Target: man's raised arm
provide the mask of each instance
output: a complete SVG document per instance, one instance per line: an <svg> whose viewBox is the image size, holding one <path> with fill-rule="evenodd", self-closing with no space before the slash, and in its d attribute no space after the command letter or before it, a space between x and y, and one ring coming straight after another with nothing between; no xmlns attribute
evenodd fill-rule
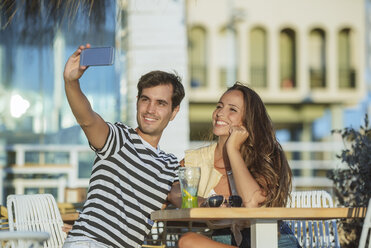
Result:
<svg viewBox="0 0 371 248"><path fill-rule="evenodd" d="M103 147L106 141L108 134L109 128L106 122L95 112L93 110L87 98L81 90L79 80L84 73L87 68L86 66L80 66L80 55L82 51L86 48L90 48L89 43L85 46L80 46L69 58L65 66L64 71L65 90L68 101L72 111L77 121L82 128L84 132L87 137L90 144L95 148L99 149Z"/></svg>

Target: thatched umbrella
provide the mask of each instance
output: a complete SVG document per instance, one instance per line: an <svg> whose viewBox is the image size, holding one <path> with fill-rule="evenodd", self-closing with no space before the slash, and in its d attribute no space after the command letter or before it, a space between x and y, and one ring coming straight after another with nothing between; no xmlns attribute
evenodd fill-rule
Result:
<svg viewBox="0 0 371 248"><path fill-rule="evenodd" d="M12 43L16 40L28 43L46 44L50 44L54 38L57 31L62 26L68 25L67 29L76 28L83 33L92 33L91 31L98 33L103 30L105 25L107 12L112 10L114 15L114 8L111 8L117 1L95 0L0 0L0 32L3 37L1 37L2 42Z"/></svg>
<svg viewBox="0 0 371 248"><path fill-rule="evenodd" d="M2 29L9 27L10 24L18 19L18 21L24 21L30 24L40 23L46 25L60 25L64 19L72 20L73 21L78 14L86 16L92 25L100 25L105 22L106 6L109 1L101 0L0 0L0 25Z"/></svg>
<svg viewBox="0 0 371 248"><path fill-rule="evenodd" d="M90 38L89 41L98 43L97 39L101 37L108 37L104 31L107 17L115 18L116 8L116 1L96 0L0 0L0 47L3 46L3 57L7 58L2 71L13 71L16 65L14 55L15 48L19 45L29 45L40 48L40 52L43 47L52 47L58 30L62 30L66 33L73 34L68 36L71 39L75 39L74 34L78 34L79 37L86 36L90 37L96 35L94 40ZM12 73L4 73L3 78L3 82L0 82L5 88L10 87L12 80Z"/></svg>

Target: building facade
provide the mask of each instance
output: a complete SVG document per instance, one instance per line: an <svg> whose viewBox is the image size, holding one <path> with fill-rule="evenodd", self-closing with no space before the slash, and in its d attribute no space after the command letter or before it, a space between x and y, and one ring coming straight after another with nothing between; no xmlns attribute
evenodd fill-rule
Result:
<svg viewBox="0 0 371 248"><path fill-rule="evenodd" d="M211 114L215 104L225 89L236 81L246 83L258 92L266 104L268 111L279 134L287 134L282 137L283 141L308 141L332 139L330 129L344 127L344 108L355 106L363 100L366 94L365 71L365 2L361 0L352 1L344 0L339 1L335 0L323 1L318 0L302 1L289 0L277 1L273 0L261 1L226 0L215 1L209 0L188 0L187 5L187 19L189 43L189 69L191 81L190 99L190 117L191 139L198 140L203 137L199 136L210 126ZM327 115L330 123L325 134L316 134L314 128L315 121Z"/></svg>

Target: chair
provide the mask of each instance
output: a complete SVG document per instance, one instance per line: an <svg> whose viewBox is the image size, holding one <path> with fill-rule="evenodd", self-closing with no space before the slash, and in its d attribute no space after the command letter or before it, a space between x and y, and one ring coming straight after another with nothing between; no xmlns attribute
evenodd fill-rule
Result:
<svg viewBox="0 0 371 248"><path fill-rule="evenodd" d="M9 224L9 230L12 231L16 230L19 231L39 231L48 232L50 235L50 239L44 243L44 248L61 248L66 237L66 233L62 231L63 222L54 197L50 194L36 194L34 195L9 195L7 199L7 204Z"/></svg>
<svg viewBox="0 0 371 248"><path fill-rule="evenodd" d="M1 231L0 234L1 247L6 248L41 248L43 247L43 243L50 238L50 237L49 233L45 232L25 231Z"/></svg>
<svg viewBox="0 0 371 248"><path fill-rule="evenodd" d="M331 247L340 248L336 220L314 221L316 220L292 220L290 221L286 221L289 225L297 238L300 244L304 247ZM291 193L291 198L288 202L287 207L294 208L308 208L333 207L333 201L331 195L327 192L323 190L318 191L297 191Z"/></svg>
<svg viewBox="0 0 371 248"><path fill-rule="evenodd" d="M0 231L7 229L9 229L8 224L8 217L7 208L4 206L0 205Z"/></svg>
<svg viewBox="0 0 371 248"><path fill-rule="evenodd" d="M368 248L371 248L371 209L371 200L370 198L367 210L362 229L362 231L359 244L359 248L365 248L366 246L367 236L368 238Z"/></svg>

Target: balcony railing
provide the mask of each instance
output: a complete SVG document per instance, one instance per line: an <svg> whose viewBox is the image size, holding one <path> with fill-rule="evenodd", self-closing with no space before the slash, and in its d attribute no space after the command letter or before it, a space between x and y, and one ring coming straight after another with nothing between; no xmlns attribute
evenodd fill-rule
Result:
<svg viewBox="0 0 371 248"><path fill-rule="evenodd" d="M250 70L251 84L254 87L261 88L265 88L268 86L267 83L267 68L264 66L251 66Z"/></svg>
<svg viewBox="0 0 371 248"><path fill-rule="evenodd" d="M6 158L1 160L0 169L0 186L3 190L0 195L0 199L4 200L8 192L14 192L18 194L24 194L28 188L36 189L55 188L58 195L55 196L59 202L65 202L65 192L66 188L71 189L88 187L89 180L88 176L80 177L82 165L86 164L91 165L83 168L89 172L84 174L90 174L91 166L92 161L93 163L94 154L87 145L27 145L17 144L2 149L1 153L6 154ZM342 166L340 160L335 157L344 147L343 143L319 142L288 142L282 144L283 148L287 155L294 176L293 181L293 189L304 188L332 188L332 181L326 177L327 171L338 168ZM191 147L193 148L205 145L205 143L196 142L192 142Z"/></svg>
<svg viewBox="0 0 371 248"><path fill-rule="evenodd" d="M84 188L88 187L91 166L94 156L94 152L86 145L36 145L16 144L2 149L1 153L5 154L5 158L1 160L4 164L0 164L0 171L4 176L0 178L0 185L3 190L0 194L0 200L4 201L7 193L23 194L29 191L36 193L51 193L56 197L59 202L65 202L66 188L74 189L79 188ZM81 171L85 168L88 172Z"/></svg>
<svg viewBox="0 0 371 248"><path fill-rule="evenodd" d="M286 142L282 144L283 150L285 151L288 161L293 173L293 190L312 188L313 189L317 188L324 189L331 189L333 185L332 181L326 177L327 171L339 168L343 166L340 160L335 156L341 153L341 150L345 148L343 142ZM206 142L192 142L190 147L195 148L206 145Z"/></svg>
<svg viewBox="0 0 371 248"><path fill-rule="evenodd" d="M205 87L207 86L207 70L206 66L200 65L192 65L190 69L191 86L192 88Z"/></svg>
<svg viewBox="0 0 371 248"><path fill-rule="evenodd" d="M281 144L286 154L293 173L293 190L296 190L300 188L332 188L333 184L331 180L326 177L328 171L339 168L344 166L336 156L341 153L341 150L345 148L343 142L287 142Z"/></svg>
<svg viewBox="0 0 371 248"><path fill-rule="evenodd" d="M347 68L340 68L339 71L339 88L350 88L352 89L356 87L356 73L355 69Z"/></svg>
<svg viewBox="0 0 371 248"><path fill-rule="evenodd" d="M237 68L233 69L230 69L222 67L219 70L219 88L224 89L226 89L229 84L233 84L234 82L235 81L230 82L228 81L232 79L229 79L230 76L235 79L233 80L236 80L238 74L238 70Z"/></svg>
<svg viewBox="0 0 371 248"><path fill-rule="evenodd" d="M326 73L325 69L315 69L311 68L310 71L310 87L313 88L325 88L326 86Z"/></svg>

